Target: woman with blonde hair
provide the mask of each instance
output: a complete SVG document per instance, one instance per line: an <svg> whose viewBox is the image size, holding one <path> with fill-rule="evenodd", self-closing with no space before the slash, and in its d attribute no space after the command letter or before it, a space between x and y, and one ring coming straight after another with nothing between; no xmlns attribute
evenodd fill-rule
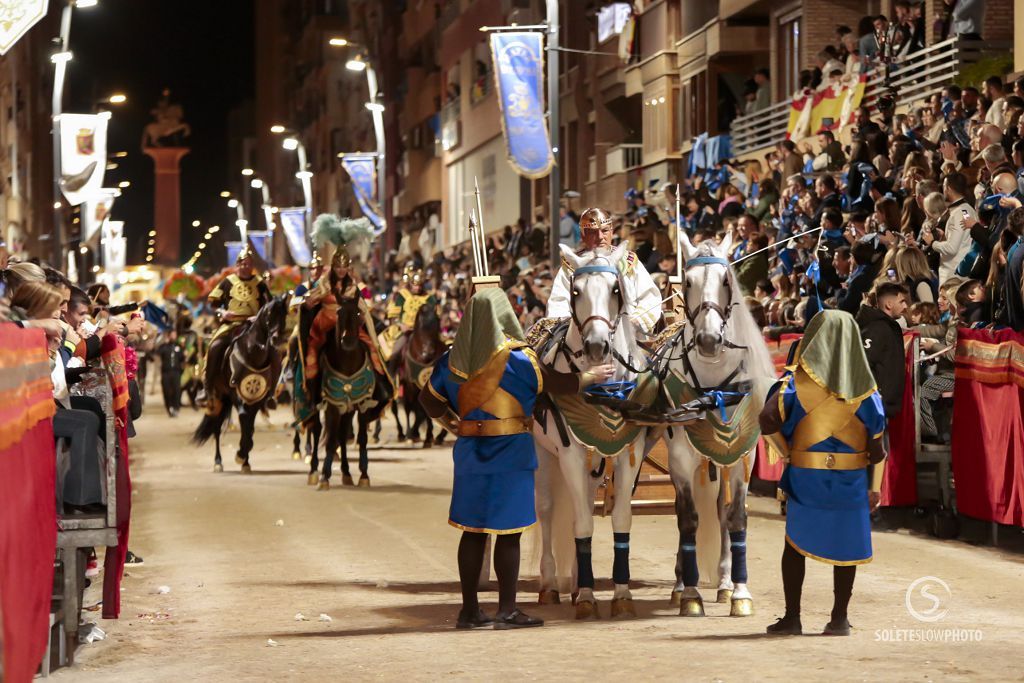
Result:
<svg viewBox="0 0 1024 683"><path fill-rule="evenodd" d="M2 277L4 288L4 293L8 298L12 297L17 288L22 284L26 282L45 282L45 273L41 267L35 264L26 262L22 263L21 262L11 264L2 271Z"/></svg>
<svg viewBox="0 0 1024 683"><path fill-rule="evenodd" d="M928 264L926 256L920 248L909 246L898 250L893 261L897 276L897 281L905 285L910 292L913 302L935 303L937 296L937 284L936 279Z"/></svg>
<svg viewBox="0 0 1024 683"><path fill-rule="evenodd" d="M11 299L11 306L20 310L23 319L29 320L34 319L55 318L59 316L62 294L56 287L40 281L25 281L16 288Z"/></svg>

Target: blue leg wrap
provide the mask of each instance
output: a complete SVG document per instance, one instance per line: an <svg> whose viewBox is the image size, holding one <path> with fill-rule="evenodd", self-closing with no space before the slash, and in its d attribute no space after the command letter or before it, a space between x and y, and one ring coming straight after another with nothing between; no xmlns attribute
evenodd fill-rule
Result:
<svg viewBox="0 0 1024 683"><path fill-rule="evenodd" d="M592 566L591 537L575 539L578 570L578 584L580 588L594 588L594 578Z"/></svg>
<svg viewBox="0 0 1024 683"><path fill-rule="evenodd" d="M628 584L630 578L629 561L629 549L630 533L614 533L614 552L613 573L612 575L614 584Z"/></svg>
<svg viewBox="0 0 1024 683"><path fill-rule="evenodd" d="M697 562L696 545L696 533L692 534L681 534L679 548L682 559L683 582L685 586L689 586L693 587L697 586L699 579L699 574Z"/></svg>
<svg viewBox="0 0 1024 683"><path fill-rule="evenodd" d="M746 530L729 531L732 563L731 566L731 578L734 583L746 583L748 578L746 556L747 558L746 537Z"/></svg>

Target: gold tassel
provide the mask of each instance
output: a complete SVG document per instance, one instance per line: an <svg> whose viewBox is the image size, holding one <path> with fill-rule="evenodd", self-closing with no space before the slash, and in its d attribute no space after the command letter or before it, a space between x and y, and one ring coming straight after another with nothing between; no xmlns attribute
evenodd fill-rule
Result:
<svg viewBox="0 0 1024 683"><path fill-rule="evenodd" d="M729 485L729 476L730 466L723 466L721 469L721 486L724 487L724 501L727 506L731 504L732 500L732 495L731 488Z"/></svg>
<svg viewBox="0 0 1024 683"><path fill-rule="evenodd" d="M744 483L749 485L750 477L750 466L749 453L742 456L744 472Z"/></svg>
<svg viewBox="0 0 1024 683"><path fill-rule="evenodd" d="M586 466L588 473L593 471L592 459L593 455L593 448L587 447L586 450Z"/></svg>
<svg viewBox="0 0 1024 683"><path fill-rule="evenodd" d="M629 450L630 466L632 468L636 466L635 459L635 445L632 441L629 446Z"/></svg>
<svg viewBox="0 0 1024 683"><path fill-rule="evenodd" d="M706 458L704 458L700 466L701 474L701 485L705 485L708 484L709 478L708 472L709 464L709 460Z"/></svg>

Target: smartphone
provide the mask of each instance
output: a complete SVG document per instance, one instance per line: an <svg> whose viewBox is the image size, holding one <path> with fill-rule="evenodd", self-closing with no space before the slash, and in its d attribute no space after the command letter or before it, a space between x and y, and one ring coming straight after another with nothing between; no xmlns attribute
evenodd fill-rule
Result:
<svg viewBox="0 0 1024 683"><path fill-rule="evenodd" d="M85 320L81 323L81 327L88 335L92 335L96 333L99 327L91 321Z"/></svg>
<svg viewBox="0 0 1024 683"><path fill-rule="evenodd" d="M887 275L890 281L896 281L897 275L895 269L891 268L887 270Z"/></svg>

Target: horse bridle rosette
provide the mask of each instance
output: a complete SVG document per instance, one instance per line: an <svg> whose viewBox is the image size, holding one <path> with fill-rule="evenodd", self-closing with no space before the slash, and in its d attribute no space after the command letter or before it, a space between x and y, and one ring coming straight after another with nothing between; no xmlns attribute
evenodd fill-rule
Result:
<svg viewBox="0 0 1024 683"><path fill-rule="evenodd" d="M570 279L570 308L572 320L581 334L587 325L594 321L604 322L609 327L611 335L615 333L619 321L623 315L624 303L624 297L620 271L612 265L593 264L580 267L575 270ZM591 315L581 323L578 318L576 311L576 298L579 293L575 285L576 278L581 275L597 274L607 273L615 276L616 282L613 290L618 300L618 314L613 321L599 315Z"/></svg>

